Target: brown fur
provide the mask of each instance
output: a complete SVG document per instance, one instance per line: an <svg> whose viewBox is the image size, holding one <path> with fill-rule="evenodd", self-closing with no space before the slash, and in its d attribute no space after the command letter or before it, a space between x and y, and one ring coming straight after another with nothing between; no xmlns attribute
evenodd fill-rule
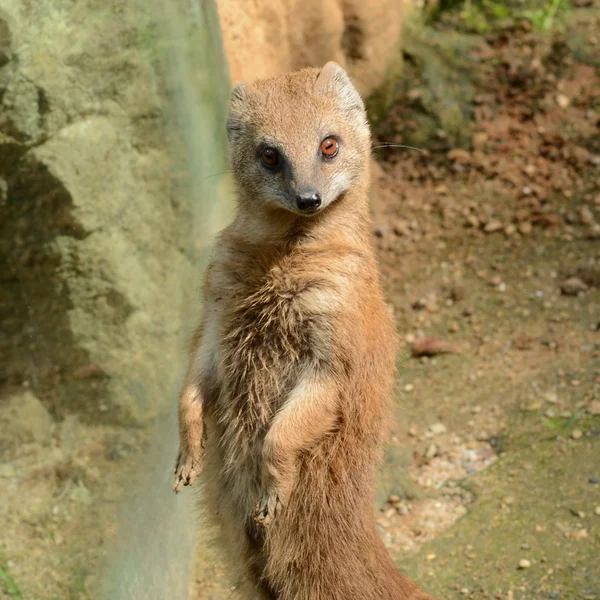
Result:
<svg viewBox="0 0 600 600"><path fill-rule="evenodd" d="M221 532L220 540L231 565L241 569L242 590L246 597L291 600L424 600L430 598L397 571L376 532L372 510L375 467L385 429L396 354L395 331L385 305L370 236L368 204L370 137L362 102L341 67L329 62L322 70L307 69L278 78L240 86L233 93L228 126L232 163L239 190L239 209L233 224L222 233L206 275L204 320L195 337L188 374L179 403L181 445L176 470L175 490L193 482L201 467L207 505ZM311 217L297 214L293 200L300 189L318 189L324 201L320 211ZM261 143L276 147L286 159L286 168L277 173L268 172L257 159ZM339 155L326 161L317 152L322 139L333 134L340 141Z"/></svg>

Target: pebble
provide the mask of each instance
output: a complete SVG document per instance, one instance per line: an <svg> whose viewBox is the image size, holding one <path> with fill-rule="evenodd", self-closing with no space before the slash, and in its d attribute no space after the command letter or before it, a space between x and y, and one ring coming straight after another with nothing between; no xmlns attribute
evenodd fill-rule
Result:
<svg viewBox="0 0 600 600"><path fill-rule="evenodd" d="M503 229L503 225L499 220L493 219L492 218L484 227L484 232L487 233L491 233L499 231Z"/></svg>
<svg viewBox="0 0 600 600"><path fill-rule="evenodd" d="M580 222L585 225L591 225L594 221L594 215L590 209L587 205L583 205L580 209Z"/></svg>
<svg viewBox="0 0 600 600"><path fill-rule="evenodd" d="M439 448L436 444L432 443L428 447L424 455L426 459L433 459L439 452Z"/></svg>
<svg viewBox="0 0 600 600"><path fill-rule="evenodd" d="M570 277L564 281L561 285L561 292L565 295L571 296L575 296L582 292L587 291L588 287L582 280L576 277Z"/></svg>
<svg viewBox="0 0 600 600"><path fill-rule="evenodd" d="M414 385L412 384L406 384L403 389L404 389L405 392L412 392L414 389Z"/></svg>
<svg viewBox="0 0 600 600"><path fill-rule="evenodd" d="M524 544L521 544L521 549L524 550L530 550L530 545L526 543L522 543Z"/></svg>
<svg viewBox="0 0 600 600"><path fill-rule="evenodd" d="M447 430L446 426L442 423L435 423L431 425L430 426L430 431L435 435L439 435L443 434L447 432Z"/></svg>
<svg viewBox="0 0 600 600"><path fill-rule="evenodd" d="M568 107L570 103L570 101L569 97L564 94L558 94L556 97L556 103L557 103L559 107L564 109Z"/></svg>
<svg viewBox="0 0 600 600"><path fill-rule="evenodd" d="M577 440L581 439L583 435L583 433L580 429L576 429L572 431L571 436L572 439Z"/></svg>
<svg viewBox="0 0 600 600"><path fill-rule="evenodd" d="M519 569L528 569L531 567L531 563L529 560L525 559L521 559L518 565Z"/></svg>
<svg viewBox="0 0 600 600"><path fill-rule="evenodd" d="M447 154L447 159L451 161L455 161L456 162L465 164L470 162L471 156L469 152L463 149L455 148L457 149L450 150Z"/></svg>
<svg viewBox="0 0 600 600"><path fill-rule="evenodd" d="M595 507L595 515L600 516L600 505Z"/></svg>
<svg viewBox="0 0 600 600"><path fill-rule="evenodd" d="M472 144L475 149L480 150L484 147L488 140L488 136L485 132L480 132L474 134L472 138Z"/></svg>
<svg viewBox="0 0 600 600"><path fill-rule="evenodd" d="M394 234L401 237L410 235L410 226L408 222L400 219L395 222L393 228Z"/></svg>
<svg viewBox="0 0 600 600"><path fill-rule="evenodd" d="M520 223L518 228L520 233L523 235L526 235L532 232L532 225L530 222L526 221L521 223Z"/></svg>
<svg viewBox="0 0 600 600"><path fill-rule="evenodd" d="M591 415L600 415L600 400L595 400L591 402L587 408L587 412Z"/></svg>

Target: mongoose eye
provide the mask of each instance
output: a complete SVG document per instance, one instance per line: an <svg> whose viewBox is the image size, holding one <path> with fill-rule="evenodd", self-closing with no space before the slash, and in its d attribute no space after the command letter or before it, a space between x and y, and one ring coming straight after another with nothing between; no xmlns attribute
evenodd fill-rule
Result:
<svg viewBox="0 0 600 600"><path fill-rule="evenodd" d="M260 158L262 165L269 169L273 169L279 167L281 161L279 153L273 148L266 148L261 151Z"/></svg>
<svg viewBox="0 0 600 600"><path fill-rule="evenodd" d="M321 142L320 149L322 155L327 158L332 158L337 155L339 149L339 145L336 139L331 137L328 137Z"/></svg>

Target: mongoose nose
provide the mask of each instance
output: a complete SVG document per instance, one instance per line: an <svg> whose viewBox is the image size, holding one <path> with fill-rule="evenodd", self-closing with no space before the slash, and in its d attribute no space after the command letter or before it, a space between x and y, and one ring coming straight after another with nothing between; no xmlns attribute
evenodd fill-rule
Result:
<svg viewBox="0 0 600 600"><path fill-rule="evenodd" d="M321 196L316 192L312 192L314 193L298 195L296 198L296 202L298 209L302 211L306 211L313 210L317 208L321 205Z"/></svg>

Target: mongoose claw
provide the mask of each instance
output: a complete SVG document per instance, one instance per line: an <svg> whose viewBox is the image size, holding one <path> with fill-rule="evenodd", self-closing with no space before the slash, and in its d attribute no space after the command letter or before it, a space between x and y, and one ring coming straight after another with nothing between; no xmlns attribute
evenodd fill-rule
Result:
<svg viewBox="0 0 600 600"><path fill-rule="evenodd" d="M175 475L173 485L173 490L177 493L181 491L186 486L191 486L201 471L202 461L202 456L194 456L187 454L183 454L180 452L177 459L175 469L174 468Z"/></svg>
<svg viewBox="0 0 600 600"><path fill-rule="evenodd" d="M282 508L282 504L277 493L274 492L269 494L265 494L257 504L254 515L254 521L261 527L268 527L276 517Z"/></svg>

